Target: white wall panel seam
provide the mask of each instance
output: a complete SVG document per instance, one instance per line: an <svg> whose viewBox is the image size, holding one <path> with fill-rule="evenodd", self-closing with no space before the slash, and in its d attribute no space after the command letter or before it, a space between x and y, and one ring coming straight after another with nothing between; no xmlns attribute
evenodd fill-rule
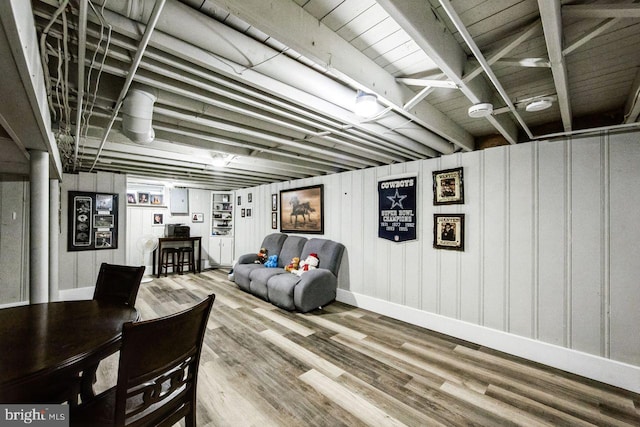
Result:
<svg viewBox="0 0 640 427"><path fill-rule="evenodd" d="M610 138L609 134L601 135L601 163L602 161L601 174L602 182L601 187L602 209L602 217L601 231L603 252L602 259L601 302L602 300L601 314L603 317L603 321L601 334L602 350L603 357L611 358L611 347L610 312L611 282L610 269L611 265L610 252L610 245L611 241L610 230L610 192L611 188L610 163Z"/></svg>
<svg viewBox="0 0 640 427"><path fill-rule="evenodd" d="M532 191L532 198L534 202L532 208L532 276L532 303L532 338L539 339L540 330L539 326L539 291L540 293L539 284L539 252L540 248L539 243L539 213L540 203L539 198L540 188L539 175L540 161L539 156L540 142L533 142L532 177L533 186Z"/></svg>
<svg viewBox="0 0 640 427"><path fill-rule="evenodd" d="M573 344L573 312L572 308L573 304L573 287L572 274L573 270L572 247L573 226L572 213L572 206L573 156L573 142L570 137L565 143L565 237L565 261L564 265L565 301L565 318L566 328L564 345L568 348L572 348Z"/></svg>
<svg viewBox="0 0 640 427"><path fill-rule="evenodd" d="M511 197L511 176L510 172L511 162L511 150L506 149L505 152L503 169L504 177L504 194L503 198L504 202L504 218L503 222L504 232L504 256L503 273L504 279L503 284L504 288L503 317L503 330L511 332L511 319L510 315L511 295L511 279L510 275L511 249L510 231L511 225L511 211L510 207Z"/></svg>
<svg viewBox="0 0 640 427"><path fill-rule="evenodd" d="M482 151L478 162L478 178L480 183L479 187L480 211L480 218L478 218L479 230L479 257L480 261L479 264L480 268L479 275L480 287L479 292L480 292L478 300L479 308L478 312L480 317L479 321L481 326L485 324L485 270L485 208L486 204L485 183L485 151Z"/></svg>

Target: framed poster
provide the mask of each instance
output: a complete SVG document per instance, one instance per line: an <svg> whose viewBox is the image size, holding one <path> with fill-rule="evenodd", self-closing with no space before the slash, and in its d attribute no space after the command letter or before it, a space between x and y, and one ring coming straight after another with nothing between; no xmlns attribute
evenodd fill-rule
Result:
<svg viewBox="0 0 640 427"><path fill-rule="evenodd" d="M464 226L465 214L434 214L434 241L433 246L437 249L443 249L464 251Z"/></svg>
<svg viewBox="0 0 640 427"><path fill-rule="evenodd" d="M277 217L277 212L272 212L272 229L277 229L278 218Z"/></svg>
<svg viewBox="0 0 640 427"><path fill-rule="evenodd" d="M277 211L277 205L278 207L277 200L277 194L272 194L271 197L272 205L271 210L273 211Z"/></svg>
<svg viewBox="0 0 640 427"><path fill-rule="evenodd" d="M324 223L323 206L323 185L317 185L306 187L280 191L280 231L283 233L296 233L323 234Z"/></svg>
<svg viewBox="0 0 640 427"><path fill-rule="evenodd" d="M379 222L378 237L397 242L403 242L417 239L417 176L399 176L378 181L378 216Z"/></svg>
<svg viewBox="0 0 640 427"><path fill-rule="evenodd" d="M433 172L433 204L437 205L460 204L464 204L463 171L463 167L452 169Z"/></svg>
<svg viewBox="0 0 640 427"><path fill-rule="evenodd" d="M116 249L118 240L118 193L102 193L90 192L68 191L68 216L67 251L74 251L108 249Z"/></svg>

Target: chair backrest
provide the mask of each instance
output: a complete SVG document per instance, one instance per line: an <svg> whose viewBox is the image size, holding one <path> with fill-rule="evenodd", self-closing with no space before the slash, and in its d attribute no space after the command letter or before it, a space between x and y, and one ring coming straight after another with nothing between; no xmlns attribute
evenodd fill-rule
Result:
<svg viewBox="0 0 640 427"><path fill-rule="evenodd" d="M144 274L145 270L144 266L137 267L102 263L100 269L96 283L93 299L98 300L118 302L127 305L134 306L142 278Z"/></svg>
<svg viewBox="0 0 640 427"><path fill-rule="evenodd" d="M307 238L300 236L288 236L282 246L281 252L278 259L278 267L283 268L291 263L293 257L300 257L303 248L307 241Z"/></svg>
<svg viewBox="0 0 640 427"><path fill-rule="evenodd" d="M187 425L195 425L197 376L202 344L208 319L215 297L212 293L207 299L184 311L157 319L137 322L128 322L123 325L123 336L116 389L115 418L115 425L124 426L172 425L187 416Z"/></svg>
<svg viewBox="0 0 640 427"><path fill-rule="evenodd" d="M274 233L267 235L264 239L260 248L264 247L268 251L268 255L280 255L281 250L284 243L287 238L287 235L282 233Z"/></svg>

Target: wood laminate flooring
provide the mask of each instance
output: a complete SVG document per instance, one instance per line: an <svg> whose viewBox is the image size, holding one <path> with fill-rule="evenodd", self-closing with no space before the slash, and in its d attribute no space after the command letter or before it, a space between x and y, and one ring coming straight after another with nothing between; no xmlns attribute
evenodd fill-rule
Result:
<svg viewBox="0 0 640 427"><path fill-rule="evenodd" d="M481 426L588 426L640 426L640 395L533 363L338 302L307 314L287 312L240 290L228 279L225 270L210 270L199 274L173 275L142 284L136 304L144 320L184 310L213 292L216 297L205 337L199 374L197 416L198 426ZM115 384L117 354L101 363L96 388L100 390Z"/></svg>

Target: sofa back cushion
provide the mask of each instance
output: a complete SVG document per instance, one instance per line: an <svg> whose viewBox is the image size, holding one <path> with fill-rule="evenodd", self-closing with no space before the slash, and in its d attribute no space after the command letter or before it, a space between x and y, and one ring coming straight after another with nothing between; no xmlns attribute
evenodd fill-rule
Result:
<svg viewBox="0 0 640 427"><path fill-rule="evenodd" d="M303 248L307 242L307 238L299 236L288 236L282 246L282 249L278 259L278 266L282 268L286 266L291 262L293 257L300 257Z"/></svg>
<svg viewBox="0 0 640 427"><path fill-rule="evenodd" d="M307 258L309 254L314 253L318 254L319 264L318 268L328 269L337 277L345 247L340 243L327 239L313 238L308 240L303 249L302 248L301 261Z"/></svg>
<svg viewBox="0 0 640 427"><path fill-rule="evenodd" d="M280 256L282 249L283 244L287 238L287 235L282 233L272 233L265 237L262 243L261 248L263 247L268 250L268 255L276 255ZM255 253L257 253L260 248L257 248Z"/></svg>

